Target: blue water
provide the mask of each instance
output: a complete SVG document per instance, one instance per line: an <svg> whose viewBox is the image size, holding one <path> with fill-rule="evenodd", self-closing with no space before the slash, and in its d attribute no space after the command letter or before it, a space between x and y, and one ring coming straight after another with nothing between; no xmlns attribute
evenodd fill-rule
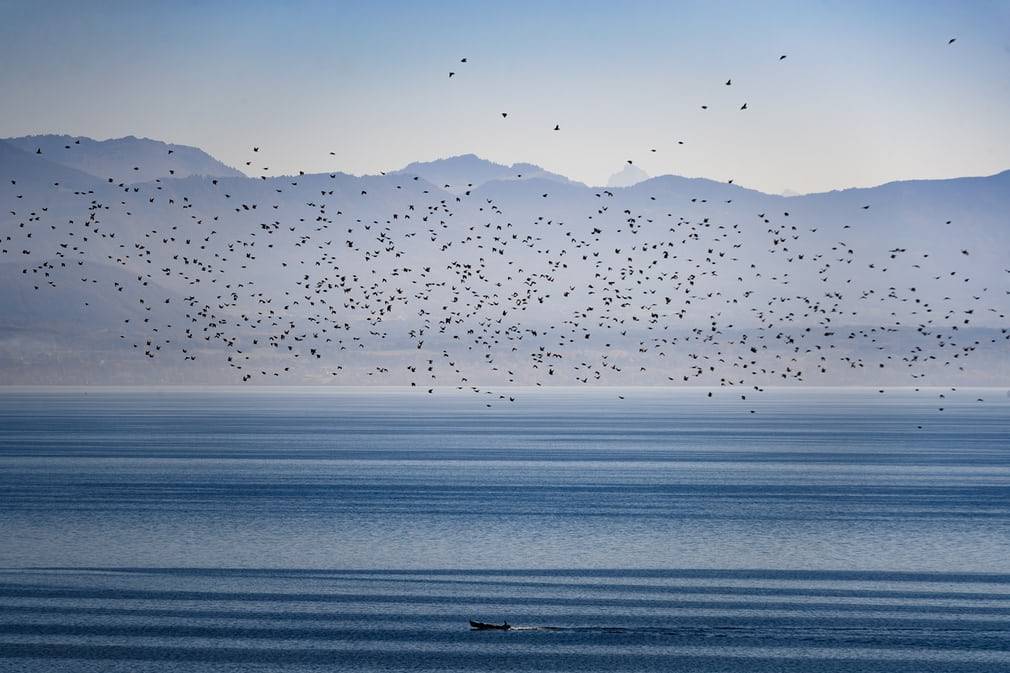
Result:
<svg viewBox="0 0 1010 673"><path fill-rule="evenodd" d="M745 394L694 390L523 390L514 405L473 393L275 389L237 390L7 390L0 401L0 671L476 671L1007 671L1010 666L1010 401L1004 390L772 390ZM509 633L471 632L469 618L516 624Z"/></svg>

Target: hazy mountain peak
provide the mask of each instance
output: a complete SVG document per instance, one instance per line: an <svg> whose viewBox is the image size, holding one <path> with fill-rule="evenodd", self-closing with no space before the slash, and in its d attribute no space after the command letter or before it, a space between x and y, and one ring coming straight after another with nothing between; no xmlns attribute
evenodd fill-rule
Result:
<svg viewBox="0 0 1010 673"><path fill-rule="evenodd" d="M608 179L607 186L617 188L624 187L628 187L648 179L650 176L642 169L632 164L626 164L620 171L614 174Z"/></svg>
<svg viewBox="0 0 1010 673"><path fill-rule="evenodd" d="M439 187L455 193L461 193L492 181L501 180L525 180L533 178L542 178L558 182L569 183L573 182L564 176L550 172L536 165L528 163L502 164L484 159L471 153L422 162L413 162L401 169L391 172L391 174L406 174L419 176Z"/></svg>
<svg viewBox="0 0 1010 673"><path fill-rule="evenodd" d="M113 178L117 182L147 182L158 178L183 177L198 175L217 177L245 177L243 173L224 164L199 148L132 136L103 140L79 136L47 134L5 139L7 143L21 150L40 156L50 162L78 170L101 179Z"/></svg>

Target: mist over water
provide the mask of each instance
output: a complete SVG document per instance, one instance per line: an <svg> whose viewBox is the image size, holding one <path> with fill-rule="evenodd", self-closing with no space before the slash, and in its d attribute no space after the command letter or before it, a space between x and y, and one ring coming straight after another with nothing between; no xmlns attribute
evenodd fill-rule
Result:
<svg viewBox="0 0 1010 673"><path fill-rule="evenodd" d="M396 390L15 390L0 394L0 501L0 670L333 670L681 670L996 671L1010 663L1010 399L1004 390L782 389L750 394L696 389L521 390L515 404L487 409L478 395L441 391L432 396ZM468 631L466 619L509 620L521 629L499 634Z"/></svg>

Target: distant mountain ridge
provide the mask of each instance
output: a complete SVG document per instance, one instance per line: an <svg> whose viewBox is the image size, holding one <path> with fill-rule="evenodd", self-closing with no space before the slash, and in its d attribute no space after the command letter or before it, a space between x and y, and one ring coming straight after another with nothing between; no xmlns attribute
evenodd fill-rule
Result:
<svg viewBox="0 0 1010 673"><path fill-rule="evenodd" d="M87 137L49 134L9 138L0 140L25 152L39 156L50 162L81 171L99 178L129 183L147 182L160 178L178 178L196 175L215 177L248 177L241 172L224 164L199 148L132 136L98 141Z"/></svg>
<svg viewBox="0 0 1010 673"><path fill-rule="evenodd" d="M419 350L402 332L416 317L394 302L374 328L361 318L362 299L388 285L426 294L502 280L494 310L522 311L522 326L540 334L544 325L567 324L609 290L597 277L608 275L622 291L613 318L627 321L629 339L657 336L649 321L662 318L666 336L713 329L752 331L786 313L794 325L843 335L862 326L891 324L894 310L905 310L901 340L916 338L918 326L956 323L978 331L979 349L990 348L960 380L998 382L1010 374L997 343L1010 310L1006 281L1010 246L1010 170L988 177L901 181L873 187L785 197L709 179L662 175L625 187L586 186L527 163L497 164L470 154L411 165L383 175L358 176L337 172L247 178L194 147L194 156L151 140L97 141L54 135L0 141L0 285L5 295L0 303L0 378L20 383L234 381L234 371L202 330L185 339L200 356L199 366L169 358L152 360L132 345L152 338L146 327L157 325L172 351L182 343L175 330L192 323L184 298L197 293L220 319L250 338L259 338L260 321L317 320L316 283L367 283L323 309L356 329L388 330L389 353ZM363 354L346 363L346 381L374 383L383 356ZM606 334L597 323L592 341L579 337L588 357L610 352ZM441 353L440 331L463 328L455 318L430 333L424 347ZM276 350L255 347L242 354L264 363L278 361ZM235 305L234 289L279 294L272 305L251 294ZM816 322L825 301L834 307L832 327ZM853 360L878 353L875 343L850 352ZM629 372L637 371L635 343L624 355ZM319 382L311 366L292 381ZM471 295L463 300L487 310L488 297ZM655 286L638 285L644 274L663 274ZM651 383L664 384L673 371L658 370ZM213 177L188 170L225 172L231 177ZM909 383L888 368L888 382ZM475 282L469 264L485 264ZM945 309L917 310L919 300ZM109 163L104 150L115 146L115 162ZM524 367L523 361L504 359L501 365ZM114 373L99 364L120 361ZM946 307L974 308L963 315Z"/></svg>
<svg viewBox="0 0 1010 673"><path fill-rule="evenodd" d="M628 187L646 180L650 177L644 170L632 164L626 164L622 170L614 174L608 179L607 186L615 188Z"/></svg>
<svg viewBox="0 0 1010 673"><path fill-rule="evenodd" d="M10 153L4 154L2 148L6 145L50 164L73 170L64 177L81 174L107 181L110 177L117 182L134 183L185 177L250 178L246 174L224 163L198 147L133 136L102 140L63 134L41 134L0 139L0 169L12 159ZM469 153L426 161L414 161L400 169L384 172L386 176L410 175L418 177L447 192L460 194L494 181L519 181L540 180L581 187L588 185L528 162L502 164ZM708 193L742 190L771 197L806 197L873 190L903 185L929 184L1006 177L1010 180L1010 168L992 175L898 180L866 187L850 187L821 192L772 194L702 177L689 177L670 174L651 176L637 166L627 165L609 178L607 188L626 189L645 184L670 186L669 182L689 184L695 189L704 187ZM337 175L351 176L338 170Z"/></svg>
<svg viewBox="0 0 1010 673"><path fill-rule="evenodd" d="M449 192L459 194L493 181L515 181L539 178L567 184L581 184L566 177L546 170L536 165L528 163L517 163L510 165L496 163L479 157L471 153L423 162L413 162L400 169L386 173L390 175L415 175L424 179L436 186Z"/></svg>
<svg viewBox="0 0 1010 673"><path fill-rule="evenodd" d="M80 170L50 161L46 158L26 151L7 141L0 140L0 178L11 181L20 181L25 184L32 183L34 187L43 182L48 188L58 182L65 186L82 187L96 183L96 176Z"/></svg>

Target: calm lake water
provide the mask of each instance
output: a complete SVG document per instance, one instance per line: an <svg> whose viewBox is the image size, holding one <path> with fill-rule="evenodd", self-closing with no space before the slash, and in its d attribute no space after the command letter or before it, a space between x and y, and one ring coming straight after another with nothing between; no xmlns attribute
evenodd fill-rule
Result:
<svg viewBox="0 0 1010 673"><path fill-rule="evenodd" d="M0 393L0 671L475 671L1010 671L1010 399L1004 390L770 390L763 393L690 390L521 390L514 405L471 393L441 392L433 396L394 390L8 390ZM468 618L515 623L512 632L471 632Z"/></svg>

